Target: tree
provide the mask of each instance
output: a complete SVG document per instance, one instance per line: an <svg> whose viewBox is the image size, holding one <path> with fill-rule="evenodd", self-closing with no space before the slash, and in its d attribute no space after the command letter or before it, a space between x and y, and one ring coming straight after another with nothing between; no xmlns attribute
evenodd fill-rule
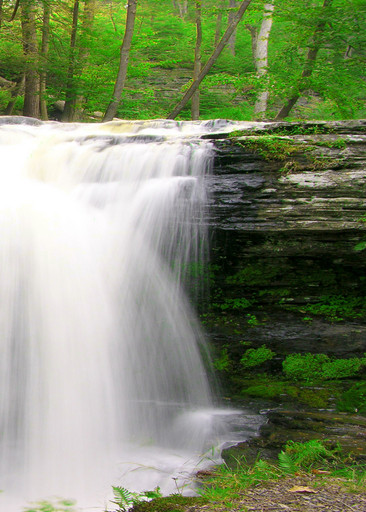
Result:
<svg viewBox="0 0 366 512"><path fill-rule="evenodd" d="M24 100L23 115L38 118L39 116L39 76L37 67L38 61L38 47L36 25L36 7L32 0L23 0L21 7L22 40L25 58L26 58L25 71L25 85Z"/></svg>
<svg viewBox="0 0 366 512"><path fill-rule="evenodd" d="M257 75L262 81L262 86L255 103L254 113L257 118L261 118L264 117L266 112L269 94L267 84L268 83L265 79L268 72L268 44L270 32L272 27L274 4L272 3L265 3L263 17L259 33L256 38L254 48L254 59Z"/></svg>
<svg viewBox="0 0 366 512"><path fill-rule="evenodd" d="M323 12L320 18L316 24L314 33L309 48L302 73L296 89L284 105L276 116L276 120L281 120L288 116L292 109L295 105L303 92L307 89L307 84L306 79L312 75L318 53L321 47L322 39L322 35L328 21L326 13L327 8L331 6L333 0L324 0L323 7Z"/></svg>
<svg viewBox="0 0 366 512"><path fill-rule="evenodd" d="M167 117L167 119L175 119L198 89L201 83L219 56L239 23L252 0L243 0L230 26L229 25L223 36L199 74L196 80L193 81L183 97L173 110Z"/></svg>
<svg viewBox="0 0 366 512"><path fill-rule="evenodd" d="M62 121L74 121L76 111L75 106L76 93L75 86L75 79L76 55L76 42L78 25L79 15L79 0L74 0L73 8L71 32L70 39L70 47L69 60L66 84L66 92L65 105L62 117Z"/></svg>
<svg viewBox="0 0 366 512"><path fill-rule="evenodd" d="M81 36L78 28L79 20L79 0L75 0L74 4L72 28L71 32L69 62L68 75L66 89L66 97L65 106L62 118L63 121L72 121L77 118L79 106L82 102L82 98L80 94L80 87L79 87L81 76L89 55L89 51L87 41L92 29L95 14L96 4L96 0L84 0L84 8L82 16ZM77 38L78 32L80 37Z"/></svg>
<svg viewBox="0 0 366 512"><path fill-rule="evenodd" d="M228 22L228 26L230 26L235 16L235 11L239 2L236 0L229 0L229 5ZM228 45L230 52L234 57L235 53L236 35L236 29L235 29L230 37L229 42L228 40Z"/></svg>
<svg viewBox="0 0 366 512"><path fill-rule="evenodd" d="M49 49L50 16L51 14L51 5L50 0L45 0L43 3L43 9L42 32L42 38L40 54L41 61L40 76L40 89L39 93L40 101L40 113L41 119L46 120L48 119L47 107L45 99L46 91L47 72L46 71L47 61Z"/></svg>
<svg viewBox="0 0 366 512"><path fill-rule="evenodd" d="M201 11L201 0L195 0L195 11L196 33L196 38L195 53L194 66L193 81L197 79L201 70L201 54L202 34ZM192 120L199 120L199 105L200 101L199 94L199 90L198 88L192 97L191 110Z"/></svg>
<svg viewBox="0 0 366 512"><path fill-rule="evenodd" d="M137 6L137 0L128 0L126 24L124 36L120 54L120 60L118 72L114 87L113 96L107 108L103 121L111 121L116 114L121 100L121 96L124 86L126 78L130 51L134 28Z"/></svg>

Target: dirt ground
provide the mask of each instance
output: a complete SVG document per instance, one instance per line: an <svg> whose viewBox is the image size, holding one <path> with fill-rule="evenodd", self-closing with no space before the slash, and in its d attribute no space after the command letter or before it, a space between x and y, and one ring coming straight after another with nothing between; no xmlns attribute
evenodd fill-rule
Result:
<svg viewBox="0 0 366 512"><path fill-rule="evenodd" d="M290 477L274 481L262 482L256 487L243 490L241 499L225 506L212 503L198 507L188 507L185 512L287 512L312 512L316 511L323 512L366 512L366 493L353 493L345 488L340 480L330 479L323 480L319 477L305 476Z"/></svg>

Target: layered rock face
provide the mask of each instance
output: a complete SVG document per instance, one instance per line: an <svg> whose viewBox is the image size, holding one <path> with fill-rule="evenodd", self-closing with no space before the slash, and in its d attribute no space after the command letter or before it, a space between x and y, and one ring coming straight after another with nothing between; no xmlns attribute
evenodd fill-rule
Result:
<svg viewBox="0 0 366 512"><path fill-rule="evenodd" d="M345 357L366 352L366 195L366 120L360 121L300 123L259 123L230 136L218 135L214 142L216 150L214 172L208 179L210 203L208 213L211 235L211 313L207 322L208 331L218 345L268 346L278 353L301 352L320 352Z"/></svg>

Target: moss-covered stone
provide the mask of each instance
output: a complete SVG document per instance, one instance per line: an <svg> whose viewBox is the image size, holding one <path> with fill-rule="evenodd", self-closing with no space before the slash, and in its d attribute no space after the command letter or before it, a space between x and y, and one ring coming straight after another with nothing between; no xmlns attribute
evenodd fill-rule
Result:
<svg viewBox="0 0 366 512"><path fill-rule="evenodd" d="M207 503L208 499L197 497L188 497L177 494L174 494L169 496L155 499L149 502L142 502L137 504L132 508L132 512L183 512L187 511L188 507L201 506Z"/></svg>

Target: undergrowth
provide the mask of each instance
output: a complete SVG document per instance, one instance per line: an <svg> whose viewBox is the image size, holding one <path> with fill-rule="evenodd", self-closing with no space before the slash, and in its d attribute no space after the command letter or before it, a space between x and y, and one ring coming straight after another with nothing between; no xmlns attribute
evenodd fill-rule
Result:
<svg viewBox="0 0 366 512"><path fill-rule="evenodd" d="M328 479L339 479L339 483L347 487L354 492L366 491L366 464L356 464L341 454L339 448L330 449L318 440L312 440L304 443L300 443L289 441L279 455L277 463L271 463L260 459L256 461L254 465L248 465L239 460L236 468L231 468L224 464L217 469L214 476L204 482L200 494L211 502L227 504L241 498L244 489L261 484L269 480L274 480L294 475L300 476L310 474L319 476L319 481L324 483Z"/></svg>

